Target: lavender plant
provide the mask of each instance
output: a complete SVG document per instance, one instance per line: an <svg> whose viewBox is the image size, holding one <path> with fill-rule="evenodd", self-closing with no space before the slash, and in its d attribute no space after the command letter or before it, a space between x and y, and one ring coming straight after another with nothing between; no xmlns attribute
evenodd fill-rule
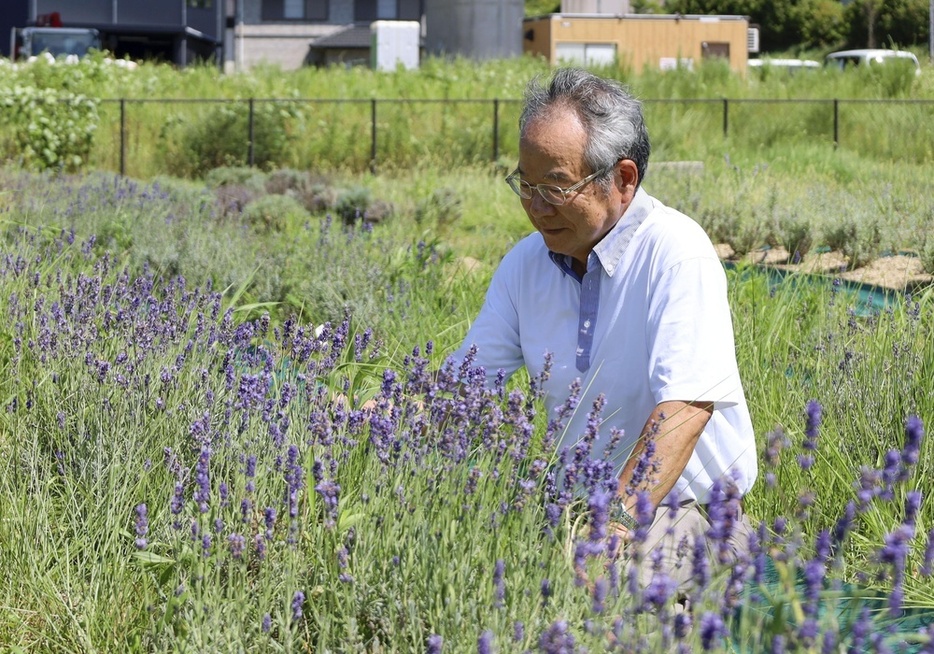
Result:
<svg viewBox="0 0 934 654"><path fill-rule="evenodd" d="M933 553L930 506L922 500L932 456L923 432L931 413L925 383L931 362L929 299L917 298L888 312L861 314L844 292L790 285L770 288L766 279L735 272L731 281L740 361L762 442L763 480L744 501L758 526L749 559L729 562L724 554L739 501L727 478L714 489L710 533L684 545L682 565L690 566L695 584L687 594L659 571L641 584L628 563L633 551L606 530L606 505L617 490L608 452L592 449L593 435L605 406L577 406L575 392L557 415L542 415L538 378L486 386L470 361L447 360L450 347L401 329L392 342L353 315L323 321L243 311L217 285L135 267L131 255L65 229L7 229L0 254L0 305L6 327L0 343L3 409L0 413L0 564L8 573L0 584L0 644L49 651L303 650L464 651L882 651L931 648L931 630L901 620L929 600ZM457 332L459 317L441 297L450 289L438 281L420 286L407 309L434 317L440 331ZM308 232L350 250L364 262L385 261L378 232ZM395 250L397 281L436 273L429 247ZM590 427L575 450L556 450L555 437L572 411L588 411ZM55 213L52 201L26 209L34 224ZM102 192L85 200L96 215L115 197ZM652 518L637 487L639 524ZM638 470L652 476L652 447Z"/></svg>

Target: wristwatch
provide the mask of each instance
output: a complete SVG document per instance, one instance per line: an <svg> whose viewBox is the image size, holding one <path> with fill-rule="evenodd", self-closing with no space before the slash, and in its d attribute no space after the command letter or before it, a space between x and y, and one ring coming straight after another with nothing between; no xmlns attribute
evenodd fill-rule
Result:
<svg viewBox="0 0 934 654"><path fill-rule="evenodd" d="M615 500L612 505L609 512L609 521L621 524L628 530L633 531L637 529L638 525L636 520L627 510L624 504L621 500Z"/></svg>

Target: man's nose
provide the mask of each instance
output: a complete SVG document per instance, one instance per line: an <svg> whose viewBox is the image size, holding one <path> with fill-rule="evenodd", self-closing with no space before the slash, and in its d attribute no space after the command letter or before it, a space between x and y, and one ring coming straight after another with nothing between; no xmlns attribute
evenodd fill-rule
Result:
<svg viewBox="0 0 934 654"><path fill-rule="evenodd" d="M529 212L535 216L549 215L555 212L555 206L544 199L537 189L533 189L532 197L529 201Z"/></svg>

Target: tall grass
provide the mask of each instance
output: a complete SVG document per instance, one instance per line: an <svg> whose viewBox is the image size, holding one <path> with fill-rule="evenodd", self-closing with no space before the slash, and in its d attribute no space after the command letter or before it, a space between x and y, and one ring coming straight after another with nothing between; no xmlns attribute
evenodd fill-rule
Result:
<svg viewBox="0 0 934 654"><path fill-rule="evenodd" d="M842 290L793 278L777 285L751 268L729 273L738 355L762 454L763 477L746 499L746 510L761 526L754 558L732 568L692 553L698 580L690 613L676 612L674 589L660 577L646 592L631 588L614 544L598 538L600 506L612 484L597 452L589 453L589 497L573 500L554 473L553 429L540 411L536 380L518 378L505 388L452 393L456 369L443 365L475 314L489 275L454 266L475 216L450 223L414 210L434 184L396 189L394 221L353 227L317 214L272 229L219 206L208 188L163 179L157 186L105 176L77 178L6 173L0 298L6 326L0 345L0 566L0 643L27 651L330 650L402 651L565 650L772 651L781 645L876 651L929 634L907 633L897 620L905 608L930 605L931 503L917 504L917 490L927 493L933 454L917 430L934 415L928 387L933 362L931 296L914 297L881 313L868 312ZM306 304L289 304L257 280L287 274ZM506 192L478 175L463 175L456 190L470 197ZM508 243L492 243L482 263L489 272ZM871 588L884 594L859 606L846 598ZM731 508L727 486L718 512ZM265 260L286 262L253 273Z"/></svg>
<svg viewBox="0 0 934 654"><path fill-rule="evenodd" d="M37 87L82 94L99 101L101 114L90 165L116 171L120 165L121 122L125 130L124 164L129 175L146 178L169 171L201 176L211 165L244 163L248 156L248 100L255 99L254 137L265 131L287 135L287 143L279 150L260 140L254 144L255 162L265 166L364 171L371 166L372 100L381 101L376 115L377 157L383 170L400 169L425 160L464 164L490 159L493 152L493 99L500 99L499 155L515 157L514 119L524 86L531 77L548 73L541 60L524 57L506 61L475 62L425 59L418 70L384 73L361 69L305 69L291 72L263 69L250 74L227 76L208 66L180 70L148 64L130 72L91 58L78 66L0 66L4 87ZM726 149L744 151L816 141L833 147L833 99L841 100L838 137L842 147L869 159L930 162L931 135L925 131L930 104L861 104L866 101L934 100L930 70L917 78L894 71L815 71L793 77L754 72L744 78L713 62L695 71L643 71L637 75L615 68L601 68L600 73L624 79L647 104L647 115L658 153L664 158L710 160ZM217 147L218 128L226 135L226 162L202 154ZM736 101L728 109L729 136L723 137L723 98ZM226 106L193 103L188 100L238 101ZM0 128L3 137L25 127L17 123ZM127 99L122 120L116 99ZM8 142L6 157L21 154Z"/></svg>

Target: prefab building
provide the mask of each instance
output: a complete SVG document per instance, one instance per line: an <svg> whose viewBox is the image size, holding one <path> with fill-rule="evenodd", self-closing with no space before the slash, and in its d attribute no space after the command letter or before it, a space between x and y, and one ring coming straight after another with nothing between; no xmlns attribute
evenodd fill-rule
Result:
<svg viewBox="0 0 934 654"><path fill-rule="evenodd" d="M742 73L746 70L749 51L756 51L755 28L750 29L748 17L727 15L718 16L629 14L616 16L601 14L553 14L523 20L523 52L544 57L554 66L563 62L591 65L618 63L622 67L637 72L648 69L692 68L707 59L721 58L727 61L732 70Z"/></svg>

